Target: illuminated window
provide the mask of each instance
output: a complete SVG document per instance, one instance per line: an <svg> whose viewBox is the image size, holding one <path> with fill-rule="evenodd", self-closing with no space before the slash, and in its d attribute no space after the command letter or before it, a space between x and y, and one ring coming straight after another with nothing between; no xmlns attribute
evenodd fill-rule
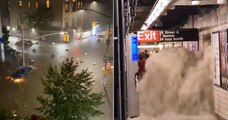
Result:
<svg viewBox="0 0 228 120"><path fill-rule="evenodd" d="M83 8L83 3L81 1L81 8Z"/></svg>
<svg viewBox="0 0 228 120"><path fill-rule="evenodd" d="M83 8L83 2L82 1L78 1L77 4L77 10L79 10Z"/></svg>
<svg viewBox="0 0 228 120"><path fill-rule="evenodd" d="M65 7L65 12L69 12L69 1L67 0L65 2L64 9Z"/></svg>
<svg viewBox="0 0 228 120"><path fill-rule="evenodd" d="M80 7L80 2L77 2L77 8L79 11Z"/></svg>
<svg viewBox="0 0 228 120"><path fill-rule="evenodd" d="M31 4L32 3L28 2L28 8L31 8Z"/></svg>
<svg viewBox="0 0 228 120"><path fill-rule="evenodd" d="M46 7L49 8L50 8L50 0L46 0Z"/></svg>
<svg viewBox="0 0 228 120"><path fill-rule="evenodd" d="M73 0L72 10L73 12L76 11L76 4L75 0Z"/></svg>
<svg viewBox="0 0 228 120"><path fill-rule="evenodd" d="M22 4L22 0L19 0L19 6L22 7L23 5Z"/></svg>
<svg viewBox="0 0 228 120"><path fill-rule="evenodd" d="M35 7L38 8L39 6L39 4L37 0L35 3Z"/></svg>

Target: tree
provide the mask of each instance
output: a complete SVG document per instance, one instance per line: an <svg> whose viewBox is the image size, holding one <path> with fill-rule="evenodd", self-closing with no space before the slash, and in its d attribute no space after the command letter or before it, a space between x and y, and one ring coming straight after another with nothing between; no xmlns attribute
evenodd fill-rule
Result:
<svg viewBox="0 0 228 120"><path fill-rule="evenodd" d="M9 35L10 37L9 33L9 29L8 31L6 26L2 26L2 30L3 36L2 36L4 40L4 44L6 47L9 43Z"/></svg>
<svg viewBox="0 0 228 120"><path fill-rule="evenodd" d="M51 8L41 7L37 9L36 9L31 12L32 11L24 12L24 14L21 18L22 23L27 25L30 28L35 28L39 29L43 27L49 23L54 20L54 15L51 11Z"/></svg>
<svg viewBox="0 0 228 120"><path fill-rule="evenodd" d="M44 85L44 93L48 96L46 97L38 96L37 99L41 104L41 107L37 108L37 109L42 115L46 120L89 120L93 117L102 115L103 113L96 108L105 102L103 101L104 95L103 93L96 93L92 92L94 80L92 80L91 72L88 72L88 69L84 69L76 73L78 67L78 63L74 64L73 59L68 58L58 66L56 65L54 66L50 64L45 74L45 77L41 77L42 84Z"/></svg>

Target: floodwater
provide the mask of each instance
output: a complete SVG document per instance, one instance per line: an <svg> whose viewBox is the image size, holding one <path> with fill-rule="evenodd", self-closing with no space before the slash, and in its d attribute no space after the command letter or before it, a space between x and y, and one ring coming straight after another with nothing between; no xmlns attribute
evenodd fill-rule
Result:
<svg viewBox="0 0 228 120"><path fill-rule="evenodd" d="M213 86L213 72L212 55L213 53L210 47L206 48L203 53L193 53L182 47L176 48L170 48L164 49L158 53L154 53L147 59L146 66L146 72L139 84L140 108L140 116L135 120L217 120L214 114Z"/></svg>

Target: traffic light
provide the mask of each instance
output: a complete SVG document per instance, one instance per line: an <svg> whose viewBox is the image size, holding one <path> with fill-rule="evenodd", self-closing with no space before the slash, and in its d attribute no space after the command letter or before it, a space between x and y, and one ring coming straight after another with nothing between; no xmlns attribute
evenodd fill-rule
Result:
<svg viewBox="0 0 228 120"><path fill-rule="evenodd" d="M63 40L64 38L64 42L70 41L69 40L69 36L66 32L63 37L64 37Z"/></svg>
<svg viewBox="0 0 228 120"><path fill-rule="evenodd" d="M91 23L92 27L93 27L97 26L98 22L95 21Z"/></svg>

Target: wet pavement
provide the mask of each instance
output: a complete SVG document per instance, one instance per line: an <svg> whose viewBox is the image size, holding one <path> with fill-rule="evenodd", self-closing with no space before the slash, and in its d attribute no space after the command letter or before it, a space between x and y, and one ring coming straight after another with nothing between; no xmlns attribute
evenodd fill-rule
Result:
<svg viewBox="0 0 228 120"><path fill-rule="evenodd" d="M5 79L8 76L21 64L21 59L12 54L6 54L6 61L0 65L0 106L12 111L15 110L20 114L25 115L38 114L35 110L39 105L36 99L37 96L44 95L42 91L43 87L40 81L40 77L43 76L49 64L57 65L69 57L73 57L74 61L79 63L79 69L89 68L89 71L93 72L93 75L95 80L94 91L103 91L106 95L105 99L105 104L101 105L99 109L105 113L105 114L96 119L103 120L112 120L112 108L113 86L112 75L108 75L106 83L104 88L103 84L104 76L103 77L102 69L104 66L103 58L105 54L106 48L105 43L97 42L95 37L80 41L62 42L58 42L54 40L44 41L33 41L34 43L39 42L39 44L35 44L30 47L25 47L25 63L28 64L30 60L34 60L36 69L30 73L23 83L16 84L10 81ZM22 49L20 46L15 46L15 42L19 40L15 38L11 40L10 47L11 47L21 53ZM112 56L112 47L110 44L108 56Z"/></svg>

